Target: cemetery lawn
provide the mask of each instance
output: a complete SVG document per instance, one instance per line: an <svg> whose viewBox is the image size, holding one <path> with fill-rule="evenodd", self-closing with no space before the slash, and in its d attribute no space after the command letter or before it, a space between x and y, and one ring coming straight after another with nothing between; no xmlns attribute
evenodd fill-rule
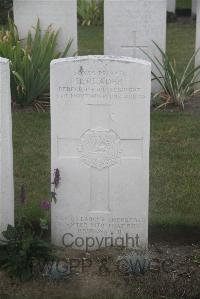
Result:
<svg viewBox="0 0 200 299"><path fill-rule="evenodd" d="M177 0L176 7L180 9L181 8L186 8L190 9L192 4L192 0Z"/></svg>
<svg viewBox="0 0 200 299"><path fill-rule="evenodd" d="M184 19L183 19L175 23L171 23L167 24L167 51L170 56L175 59L179 73L183 70L184 67L188 62L194 53L195 45L195 34L196 26L195 21L184 21Z"/></svg>
<svg viewBox="0 0 200 299"><path fill-rule="evenodd" d="M200 202L199 198L200 192L200 174L199 170L200 160L200 115L195 115L187 112L160 112L152 113L151 118L151 144L150 167L150 226L155 227L161 226L171 228L172 226L181 227L200 227ZM44 211L40 209L40 202L45 199L50 198L50 119L49 112L43 113L37 113L30 110L20 110L13 112L14 167L15 187L16 217L22 213L19 199L20 197L20 188L23 183L26 186L28 203L24 207L26 215L34 222L44 215ZM171 54L177 58L179 70L183 67L184 62L191 56L194 46L194 36L195 38L194 22L185 23L181 22L168 24L167 42L167 47ZM97 54L103 54L103 32L102 28L88 28L83 27L79 29L80 46L80 55Z"/></svg>
<svg viewBox="0 0 200 299"><path fill-rule="evenodd" d="M151 119L151 140L150 163L150 225L177 226L200 226L200 202L199 198L200 194L200 174L199 170L200 160L200 115L193 115L185 113L180 113L161 112L157 113L153 113Z"/></svg>
<svg viewBox="0 0 200 299"><path fill-rule="evenodd" d="M104 40L103 32L103 28L101 27L79 27L78 36L78 40L79 44L78 45L79 51L79 55L103 55L104 50L103 47L103 38Z"/></svg>

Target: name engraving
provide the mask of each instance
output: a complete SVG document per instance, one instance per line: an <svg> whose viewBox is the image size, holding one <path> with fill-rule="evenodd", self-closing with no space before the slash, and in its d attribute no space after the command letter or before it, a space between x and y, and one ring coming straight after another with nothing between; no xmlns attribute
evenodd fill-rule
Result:
<svg viewBox="0 0 200 299"><path fill-rule="evenodd" d="M143 93L142 88L138 87L131 87L127 86L127 79L123 71L113 72L103 71L90 71L86 70L81 67L79 71L74 73L74 76L72 76L71 82L58 86L57 93L57 98L63 100L67 101L68 103L72 103L77 100L83 100L87 104L93 105L100 104L110 104L115 103L116 100L126 100L132 101L138 99L143 99L146 97Z"/></svg>

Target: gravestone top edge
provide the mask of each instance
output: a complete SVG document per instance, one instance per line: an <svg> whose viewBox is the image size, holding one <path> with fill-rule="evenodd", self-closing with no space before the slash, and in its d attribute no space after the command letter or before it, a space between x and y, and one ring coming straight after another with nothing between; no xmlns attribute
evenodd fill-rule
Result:
<svg viewBox="0 0 200 299"><path fill-rule="evenodd" d="M85 60L92 61L111 61L109 62L115 61L127 63L132 63L144 65L149 66L151 66L151 63L145 60L140 59L136 58L129 57L123 56L119 56L101 55L89 55L87 56L80 56L63 58L55 59L51 61L51 66L52 66L59 63L70 62L74 62L87 61Z"/></svg>
<svg viewBox="0 0 200 299"><path fill-rule="evenodd" d="M1 64L5 64L9 63L9 59L0 57L0 62Z"/></svg>

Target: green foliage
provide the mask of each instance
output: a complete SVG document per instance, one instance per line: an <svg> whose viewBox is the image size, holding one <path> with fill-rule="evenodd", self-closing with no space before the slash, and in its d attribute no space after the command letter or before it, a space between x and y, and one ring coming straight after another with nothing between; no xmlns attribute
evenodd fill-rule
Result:
<svg viewBox="0 0 200 299"><path fill-rule="evenodd" d="M2 233L4 239L0 240L0 267L5 270L9 273L11 277L17 277L21 280L27 280L31 278L34 274L40 274L46 265L49 265L49 262L55 262L56 257L52 255L52 249L51 245L42 239L42 235L48 231L48 218L51 207L51 200L46 199L41 201L40 208L46 213L45 218L40 218L40 223L33 225L24 214L26 208L28 203L28 198L26 190L25 185L21 185L20 195L19 199L21 204L20 206L22 215L19 218L14 227L10 225L7 226L7 230ZM58 188L60 179L60 173L58 169L56 170L57 176L54 176L55 191ZM41 265L43 265L43 269L41 269Z"/></svg>
<svg viewBox="0 0 200 299"><path fill-rule="evenodd" d="M50 245L48 243L41 239L41 237L36 234L31 224L23 217L15 226L8 225L7 230L2 233L5 240L2 240L0 244L0 267L5 270L9 273L11 277L17 277L21 280L26 280L30 279L33 275L33 271L35 266L37 266L40 261L48 263L54 259Z"/></svg>
<svg viewBox="0 0 200 299"><path fill-rule="evenodd" d="M159 74L159 75L152 71L153 79L157 81L162 89L162 91L156 94L155 94L154 98L160 98L164 100L164 102L156 108L159 108L171 104L178 106L182 109L184 109L184 105L187 100L191 99L191 97L195 95L200 90L195 89L197 85L200 81L199 82L200 74L200 66L193 68L194 62L196 56L199 51L196 51L192 56L180 76L177 70L176 61L171 59L168 54L163 52L161 48L154 42L154 43L161 55L161 61L156 57L153 58L144 51L142 50L149 58L155 67Z"/></svg>
<svg viewBox="0 0 200 299"><path fill-rule="evenodd" d="M10 9L11 8L13 4L13 0L0 0L0 9Z"/></svg>
<svg viewBox="0 0 200 299"><path fill-rule="evenodd" d="M61 54L56 51L58 32L53 32L50 26L42 36L41 32L39 20L38 19L34 35L29 31L26 41L20 41L20 40L17 28L9 18L8 23L8 30L2 29L0 32L0 56L10 59L11 71L11 85L12 99L19 104L24 105L31 104L45 91L49 89L50 73L50 64L51 60L58 58L62 56L66 56L71 45L72 41L70 40L67 45L65 51Z"/></svg>
<svg viewBox="0 0 200 299"><path fill-rule="evenodd" d="M103 25L103 19L104 11L103 13L104 7L104 1L102 0L78 0L78 9L77 7L78 19L79 21L82 26L99 26Z"/></svg>

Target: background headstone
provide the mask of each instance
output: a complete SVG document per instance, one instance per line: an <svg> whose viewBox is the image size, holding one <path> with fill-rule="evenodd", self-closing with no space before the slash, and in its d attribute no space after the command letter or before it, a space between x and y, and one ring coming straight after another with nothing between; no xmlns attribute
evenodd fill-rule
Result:
<svg viewBox="0 0 200 299"><path fill-rule="evenodd" d="M8 224L14 225L14 198L13 175L13 162L12 139L12 131L11 108L10 81L9 61L6 59L0 58L0 232L6 229Z"/></svg>
<svg viewBox="0 0 200 299"><path fill-rule="evenodd" d="M167 0L167 10L168 12L172 12L175 13L176 9L176 0Z"/></svg>
<svg viewBox="0 0 200 299"><path fill-rule="evenodd" d="M140 48L146 51L152 56L156 55L159 59L161 56L156 48L151 41L155 41L165 52L166 44L166 0L106 0L104 10L104 52L106 55L129 56L138 58L147 59L146 55L138 48ZM154 92L158 90L158 86L154 80L152 88ZM156 72L156 69L152 69Z"/></svg>
<svg viewBox="0 0 200 299"><path fill-rule="evenodd" d="M77 5L76 0L14 0L13 11L14 9L14 21L18 28L19 32L21 38L26 38L28 32L32 27L36 25L38 17L39 18L42 30L46 30L49 25L52 25L54 30L59 30L58 43L58 50L63 51L66 45L70 38L74 40L73 41L70 51L72 56L77 50Z"/></svg>
<svg viewBox="0 0 200 299"><path fill-rule="evenodd" d="M144 247L148 244L148 207L149 185L149 148L151 69L149 62L130 58L122 58L103 56L89 56L54 60L51 65L51 112L52 176L55 169L59 169L61 177L61 182L57 192L57 203L52 205L52 240L54 244L62 245L62 236L67 233L65 241L69 246L73 240L75 248L88 249L85 242L86 238L91 237L90 241L91 249L98 248L96 237L100 242L104 237L113 237L114 245L121 245L120 237L124 238L125 246L128 236L135 239L139 236L138 245ZM105 247L105 239L103 239L101 247ZM127 245L132 246L132 239L130 240Z"/></svg>
<svg viewBox="0 0 200 299"><path fill-rule="evenodd" d="M195 16L196 14L197 4L197 0L192 0L192 16Z"/></svg>

